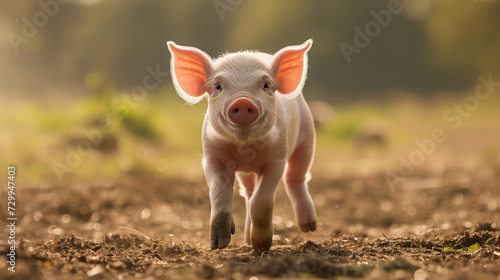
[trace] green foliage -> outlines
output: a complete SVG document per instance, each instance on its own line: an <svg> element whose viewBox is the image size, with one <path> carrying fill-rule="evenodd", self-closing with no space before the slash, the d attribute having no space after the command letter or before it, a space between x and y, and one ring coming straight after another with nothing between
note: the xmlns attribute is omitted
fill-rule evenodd
<svg viewBox="0 0 500 280"><path fill-rule="evenodd" d="M480 245L477 243L474 244L467 248L469 251L474 253L475 252L476 252L481 249L481 245Z"/></svg>
<svg viewBox="0 0 500 280"><path fill-rule="evenodd" d="M455 250L450 247L445 247L443 250L443 252L458 252L460 253L465 252L469 252L474 253L478 251L483 247L488 248L488 245L485 245L481 246L480 244L476 243L472 245L471 246Z"/></svg>
<svg viewBox="0 0 500 280"><path fill-rule="evenodd" d="M148 139L155 139L159 136L152 126L150 120L148 120L146 116L138 116L134 114L123 118L123 124L126 129L131 133L136 136L141 137Z"/></svg>

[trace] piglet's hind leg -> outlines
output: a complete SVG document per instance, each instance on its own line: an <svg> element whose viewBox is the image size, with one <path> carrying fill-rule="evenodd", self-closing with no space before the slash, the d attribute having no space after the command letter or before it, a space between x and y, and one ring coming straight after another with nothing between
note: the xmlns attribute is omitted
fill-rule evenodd
<svg viewBox="0 0 500 280"><path fill-rule="evenodd" d="M290 199L298 222L300 227L303 232L314 231L316 230L316 214L313 202L308 190L307 178L313 154L313 149L312 145L307 145L303 144L297 148L289 159L287 165L284 178L285 189Z"/></svg>

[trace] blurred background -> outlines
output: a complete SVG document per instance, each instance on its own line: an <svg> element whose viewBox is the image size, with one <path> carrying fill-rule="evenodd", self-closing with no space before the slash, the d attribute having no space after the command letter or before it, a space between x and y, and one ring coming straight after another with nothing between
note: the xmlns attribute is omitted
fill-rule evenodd
<svg viewBox="0 0 500 280"><path fill-rule="evenodd" d="M0 25L2 40L0 47L0 161L2 165L17 164L20 181L58 181L133 176L202 178L201 159L201 126L206 103L188 107L175 93L169 73L169 54L165 44L170 39L181 45L196 46L215 58L222 53L250 49L273 53L285 46L299 44L311 37L315 40L309 55L309 73L304 92L316 118L318 137L317 157L313 172L331 177L396 169L409 160L414 167L441 173L451 166L465 167L499 162L500 124L500 32L500 1L490 0L462 1L346 1L240 1L234 0L194 1L68 0L15 1L1 0ZM436 129L443 131L442 143L431 139Z"/></svg>

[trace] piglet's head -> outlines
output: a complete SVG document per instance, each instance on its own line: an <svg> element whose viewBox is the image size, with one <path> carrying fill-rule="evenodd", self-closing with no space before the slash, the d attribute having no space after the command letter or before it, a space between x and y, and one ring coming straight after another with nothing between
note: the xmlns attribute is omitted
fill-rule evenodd
<svg viewBox="0 0 500 280"><path fill-rule="evenodd" d="M208 119L214 132L237 141L247 140L266 133L274 126L278 117L276 114L277 98L292 99L301 94L307 72L307 52L312 44L312 40L308 40L301 45L285 47L273 55L258 52L246 51L226 54L214 60L204 52L196 48L177 45L169 40L167 44L171 54L171 72L174 85L178 94L187 102L193 104L208 96Z"/></svg>

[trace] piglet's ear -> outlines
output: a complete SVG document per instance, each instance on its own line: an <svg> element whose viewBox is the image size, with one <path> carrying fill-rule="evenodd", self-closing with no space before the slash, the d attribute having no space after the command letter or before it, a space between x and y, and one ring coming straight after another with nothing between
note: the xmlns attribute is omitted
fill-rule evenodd
<svg viewBox="0 0 500 280"><path fill-rule="evenodd" d="M312 39L309 39L301 45L295 46L289 46L282 49L276 53L273 57L272 67L276 74L275 77L278 83L278 92L287 98L293 98L300 94L306 79L307 73L307 53L312 45Z"/></svg>
<svg viewBox="0 0 500 280"><path fill-rule="evenodd" d="M203 98L206 92L205 85L207 76L212 68L212 60L205 52L193 47L180 46L171 41L168 41L167 45L171 54L171 73L173 82L177 92L181 97L189 103L197 103Z"/></svg>

